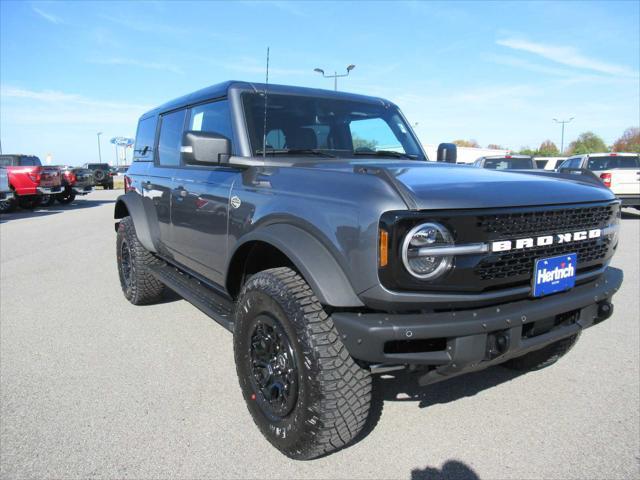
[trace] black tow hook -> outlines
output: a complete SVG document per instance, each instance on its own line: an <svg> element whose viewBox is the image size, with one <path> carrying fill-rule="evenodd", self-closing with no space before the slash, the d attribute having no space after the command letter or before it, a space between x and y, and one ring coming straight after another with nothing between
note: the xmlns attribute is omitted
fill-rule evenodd
<svg viewBox="0 0 640 480"><path fill-rule="evenodd" d="M612 303L606 301L598 303L598 313L597 317L594 321L594 325L595 324L599 323L609 318L613 313L614 308Z"/></svg>

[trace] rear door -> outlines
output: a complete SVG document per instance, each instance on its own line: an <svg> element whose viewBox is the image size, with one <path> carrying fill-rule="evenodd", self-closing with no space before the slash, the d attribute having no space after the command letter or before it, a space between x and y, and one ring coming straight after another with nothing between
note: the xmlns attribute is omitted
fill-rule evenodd
<svg viewBox="0 0 640 480"><path fill-rule="evenodd" d="M187 267L219 284L223 282L223 273L227 256L227 232L229 196L233 182L239 176L240 170L224 164L204 166L183 165L175 171L171 201L171 216L172 220L171 243L173 249L180 254L176 258ZM226 98L194 106L188 112L186 130L221 134L230 139L233 145L233 136L228 102Z"/></svg>
<svg viewBox="0 0 640 480"><path fill-rule="evenodd" d="M158 234L161 253L173 257L175 246L172 241L171 211L171 196L174 185L173 179L180 167L180 150L181 142L187 110L183 108L160 115L158 137L155 144L155 153L153 166L147 169L146 174L142 181L143 197L150 199L154 206L157 218Z"/></svg>

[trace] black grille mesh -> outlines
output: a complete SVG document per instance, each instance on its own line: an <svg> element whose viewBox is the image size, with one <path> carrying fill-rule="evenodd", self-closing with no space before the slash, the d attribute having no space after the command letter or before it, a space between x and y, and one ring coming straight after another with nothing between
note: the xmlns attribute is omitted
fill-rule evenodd
<svg viewBox="0 0 640 480"><path fill-rule="evenodd" d="M478 227L486 233L494 235L498 238L509 238L536 234L541 235L602 227L610 223L615 213L614 205L604 206L542 211L523 212L482 216L478 216Z"/></svg>
<svg viewBox="0 0 640 480"><path fill-rule="evenodd" d="M610 239L595 239L572 244L563 244L546 247L541 247L511 252L489 257L482 261L475 269L475 273L483 280L491 280L532 274L536 259L556 256L566 253L577 253L578 263L578 270L580 270L580 264L585 264L605 258L609 247Z"/></svg>
<svg viewBox="0 0 640 480"><path fill-rule="evenodd" d="M612 223L617 212L617 205L600 206L524 212L479 216L477 226L495 239L504 238L515 239L526 236L538 236L604 227ZM482 280L531 277L536 259L577 252L578 271L584 270L585 265L592 266L607 256L611 241L607 236L585 241L490 254L475 267L474 273Z"/></svg>

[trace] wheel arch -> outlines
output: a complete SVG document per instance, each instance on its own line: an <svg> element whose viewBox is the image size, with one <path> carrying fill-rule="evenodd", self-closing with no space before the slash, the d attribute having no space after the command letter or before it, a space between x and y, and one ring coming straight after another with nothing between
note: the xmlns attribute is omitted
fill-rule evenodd
<svg viewBox="0 0 640 480"><path fill-rule="evenodd" d="M150 200L142 197L136 193L131 191L119 196L116 202L114 210L114 219L118 220L128 216L132 217L137 236L140 242L149 252L157 252L156 243L158 238L157 221L154 223L157 218L154 206L149 204ZM119 222L116 222L115 229L118 229Z"/></svg>
<svg viewBox="0 0 640 480"><path fill-rule="evenodd" d="M234 297L239 293L244 279L249 275L268 268L287 266L299 273L308 282L321 304L337 307L360 307L364 305L359 299L339 263L327 248L309 233L297 227L286 224L272 224L249 233L239 241L230 257L228 264L225 285L228 292Z"/></svg>

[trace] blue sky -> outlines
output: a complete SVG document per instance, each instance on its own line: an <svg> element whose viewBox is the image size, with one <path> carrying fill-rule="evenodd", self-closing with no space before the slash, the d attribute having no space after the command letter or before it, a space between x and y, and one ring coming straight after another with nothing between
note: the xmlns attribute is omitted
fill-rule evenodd
<svg viewBox="0 0 640 480"><path fill-rule="evenodd" d="M35 153L44 159L50 152L55 163L79 164L97 159L96 132L103 131L102 157L114 162L114 150L107 140L116 135L134 136L137 117L146 110L177 96L228 79L263 81L266 46L271 46L271 82L332 89L332 82L312 71L316 66L332 72L354 62L357 66L349 78L341 79L339 89L387 97L398 104L413 124L423 143L434 144L459 138L474 138L483 146L493 142L515 149L526 145L535 147L548 138L560 144L560 128L551 119L576 117L567 129L565 144L581 132L592 129L610 144L628 127L640 125L640 2L451 2L447 3L377 2L183 2L1 2L0 9L0 134L3 152Z"/></svg>

